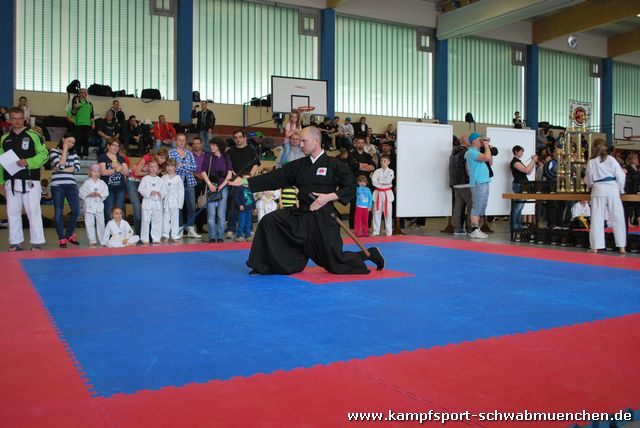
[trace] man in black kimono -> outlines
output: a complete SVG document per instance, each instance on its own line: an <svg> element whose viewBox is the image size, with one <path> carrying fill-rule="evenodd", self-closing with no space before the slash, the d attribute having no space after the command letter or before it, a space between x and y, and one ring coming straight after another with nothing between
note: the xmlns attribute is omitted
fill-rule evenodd
<svg viewBox="0 0 640 428"><path fill-rule="evenodd" d="M278 189L295 185L299 190L300 208L289 208L275 211L263 217L258 224L247 265L253 269L250 274L290 274L303 271L309 259L333 274L365 274L369 273L365 260L371 260L381 271L384 267L384 259L376 247L369 248L370 255L368 259L363 252L350 252L342 250L343 243L340 234L340 228L331 214L339 215L332 202L337 200L345 204L354 198L355 190L355 178L346 165L337 159L328 157L321 147L321 132L316 127L307 127L302 130L300 146L307 157L287 163L281 168L268 173L245 179L239 177L229 183L232 187L247 183L252 192Z"/></svg>

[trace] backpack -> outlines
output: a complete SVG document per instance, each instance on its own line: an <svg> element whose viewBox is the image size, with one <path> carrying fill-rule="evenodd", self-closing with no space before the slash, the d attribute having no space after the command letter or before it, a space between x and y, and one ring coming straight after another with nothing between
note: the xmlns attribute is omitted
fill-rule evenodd
<svg viewBox="0 0 640 428"><path fill-rule="evenodd" d="M74 80L67 86L66 91L69 94L79 94L80 88L81 90L81 85L80 81L76 79L77 80Z"/></svg>
<svg viewBox="0 0 640 428"><path fill-rule="evenodd" d="M469 184L469 178L467 170L466 165L465 155L468 149L465 147L461 147L456 150L450 155L449 162L449 186L452 187L456 185Z"/></svg>

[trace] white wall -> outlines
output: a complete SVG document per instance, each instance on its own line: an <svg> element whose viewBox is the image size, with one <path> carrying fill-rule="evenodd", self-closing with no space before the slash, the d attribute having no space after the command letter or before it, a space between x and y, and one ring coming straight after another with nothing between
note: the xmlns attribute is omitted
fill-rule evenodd
<svg viewBox="0 0 640 428"><path fill-rule="evenodd" d="M579 55L603 58L607 57L607 37L583 33L579 33L574 35L577 39L578 44L575 49L569 48L567 41L569 35L540 44L540 47Z"/></svg>
<svg viewBox="0 0 640 428"><path fill-rule="evenodd" d="M397 0L393 1L385 0L346 0L336 8L336 13L362 17L408 25L435 28L436 26L438 12L434 3L418 0Z"/></svg>

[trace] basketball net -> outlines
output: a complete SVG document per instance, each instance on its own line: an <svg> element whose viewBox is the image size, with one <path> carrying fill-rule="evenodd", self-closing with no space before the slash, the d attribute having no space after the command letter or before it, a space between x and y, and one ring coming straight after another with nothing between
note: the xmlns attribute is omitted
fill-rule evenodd
<svg viewBox="0 0 640 428"><path fill-rule="evenodd" d="M310 122L310 118L315 108L314 106L299 106L297 110L300 115L301 123L302 124L307 126Z"/></svg>

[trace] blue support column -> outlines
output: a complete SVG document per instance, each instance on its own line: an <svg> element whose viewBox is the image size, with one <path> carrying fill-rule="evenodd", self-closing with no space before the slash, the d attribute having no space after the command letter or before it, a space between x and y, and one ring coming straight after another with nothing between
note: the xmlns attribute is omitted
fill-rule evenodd
<svg viewBox="0 0 640 428"><path fill-rule="evenodd" d="M600 105L600 116L601 132L605 132L607 137L607 141L609 145L613 144L613 80L613 59L609 58L604 58L602 62L601 92Z"/></svg>
<svg viewBox="0 0 640 428"><path fill-rule="evenodd" d="M448 40L437 40L435 48L435 72L434 95L434 117L442 124L448 123Z"/></svg>
<svg viewBox="0 0 640 428"><path fill-rule="evenodd" d="M529 45L527 48L527 53L525 73L525 111L522 116L526 121L527 125L532 129L537 131L539 119L538 117L539 103L538 95L539 89L539 45Z"/></svg>
<svg viewBox="0 0 640 428"><path fill-rule="evenodd" d="M192 31L193 21L193 5L191 0L179 0L178 5L177 32L177 52L176 57L177 95L179 103L179 113L180 123L190 123L191 121L193 82L193 35Z"/></svg>
<svg viewBox="0 0 640 428"><path fill-rule="evenodd" d="M9 106L13 106L13 94L15 82L15 55L16 51L15 26L15 2L12 0L4 3L3 12L0 16L0 26L3 30L3 34L7 35L10 41L10 48L6 51L8 55L4 55L2 69L3 67L3 76L0 80L0 105Z"/></svg>
<svg viewBox="0 0 640 428"><path fill-rule="evenodd" d="M327 80L327 116L332 117L335 115L335 32L336 14L334 9L324 9L322 12L322 20L320 46L320 79Z"/></svg>

